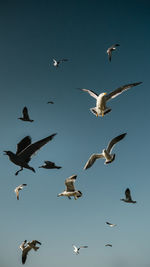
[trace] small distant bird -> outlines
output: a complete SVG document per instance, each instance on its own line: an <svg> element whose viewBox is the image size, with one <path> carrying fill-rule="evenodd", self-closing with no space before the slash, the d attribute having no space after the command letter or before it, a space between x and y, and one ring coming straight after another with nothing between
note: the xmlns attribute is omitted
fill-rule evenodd
<svg viewBox="0 0 150 267"><path fill-rule="evenodd" d="M24 186L27 186L27 184L22 184L18 186L14 189L15 194L16 192L17 200L19 200L19 191L23 189Z"/></svg>
<svg viewBox="0 0 150 267"><path fill-rule="evenodd" d="M20 245L20 249L22 250L22 264L25 264L27 257L28 252L32 249L34 249L34 251L36 251L40 248L39 247L35 245L37 244L42 245L40 244L42 243L36 240L30 241L32 242L27 242L27 240L26 240Z"/></svg>
<svg viewBox="0 0 150 267"><path fill-rule="evenodd" d="M109 48L108 48L107 52L109 60L110 61L111 61L112 53L112 52L116 50L116 47L121 46L119 44L115 44L113 45Z"/></svg>
<svg viewBox="0 0 150 267"><path fill-rule="evenodd" d="M32 144L31 143L31 137L29 136L27 136L20 141L17 145L17 149L16 154L10 151L4 151L6 156L7 154L10 160L10 161L17 165L21 167L21 169L16 172L15 175L18 175L19 172L23 170L23 168L25 168L29 169L34 172L35 172L34 168L30 167L28 164L31 159L32 155L42 147L46 144L53 139L56 134L56 133L53 134Z"/></svg>
<svg viewBox="0 0 150 267"><path fill-rule="evenodd" d="M54 162L48 161L44 161L45 165L40 166L39 168L52 169L59 169L63 167L57 166L56 166Z"/></svg>
<svg viewBox="0 0 150 267"><path fill-rule="evenodd" d="M106 159L104 164L108 164L114 161L115 159L115 154L111 154L113 147L126 136L126 133L124 133L120 135L111 140L106 149L103 149L102 153L100 154L92 154L87 162L84 167L84 171L85 170L91 167L97 159L102 158Z"/></svg>
<svg viewBox="0 0 150 267"><path fill-rule="evenodd" d="M70 200L72 195L73 196L74 196L75 201L76 200L80 197L82 196L82 192L80 191L75 190L75 188L74 184L77 177L77 175L73 175L71 176L65 180L66 190L65 189L62 193L58 194L58 198L60 196L67 196Z"/></svg>
<svg viewBox="0 0 150 267"><path fill-rule="evenodd" d="M79 250L82 248L88 248L88 246L83 246L77 247L74 245L72 245L74 249L75 254L78 255L79 254Z"/></svg>
<svg viewBox="0 0 150 267"><path fill-rule="evenodd" d="M98 95L94 92L91 90L81 88L77 88L80 89L82 91L89 93L92 97L96 99L96 107L90 109L91 112L98 117L98 116L102 116L102 117L107 114L112 110L106 106L107 102L108 101L116 97L125 91L129 89L142 83L143 82L136 82L138 83L127 84L120 87L116 89L110 93L107 94L106 92L102 93Z"/></svg>
<svg viewBox="0 0 150 267"><path fill-rule="evenodd" d="M128 187L125 191L125 199L120 199L120 200L125 202L128 203L133 203L133 204L138 202L132 200L131 193L129 188Z"/></svg>
<svg viewBox="0 0 150 267"><path fill-rule="evenodd" d="M31 120L29 116L27 107L24 107L22 113L23 113L23 117L17 118L23 121L33 122L35 120Z"/></svg>
<svg viewBox="0 0 150 267"><path fill-rule="evenodd" d="M68 61L69 60L64 58L59 60L53 59L53 66L55 67L59 67L60 63Z"/></svg>
<svg viewBox="0 0 150 267"><path fill-rule="evenodd" d="M104 246L108 247L112 247L112 245L111 244L107 244Z"/></svg>
<svg viewBox="0 0 150 267"><path fill-rule="evenodd" d="M117 224L113 224L108 222L105 223L111 227L113 227L117 226Z"/></svg>
<svg viewBox="0 0 150 267"><path fill-rule="evenodd" d="M54 104L54 102L52 101L48 101L47 104Z"/></svg>

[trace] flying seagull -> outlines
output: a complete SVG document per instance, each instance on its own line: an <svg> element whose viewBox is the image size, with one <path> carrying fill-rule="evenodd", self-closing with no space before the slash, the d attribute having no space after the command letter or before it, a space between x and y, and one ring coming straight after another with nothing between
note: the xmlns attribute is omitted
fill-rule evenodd
<svg viewBox="0 0 150 267"><path fill-rule="evenodd" d="M54 104L54 102L52 101L48 101L47 104Z"/></svg>
<svg viewBox="0 0 150 267"><path fill-rule="evenodd" d="M27 184L22 184L18 186L14 189L15 194L16 192L17 200L19 200L19 191L23 189L24 186L27 186Z"/></svg>
<svg viewBox="0 0 150 267"><path fill-rule="evenodd" d="M112 53L112 52L116 50L116 47L121 46L119 44L115 44L113 45L109 48L108 48L107 52L109 60L110 61L111 61Z"/></svg>
<svg viewBox="0 0 150 267"><path fill-rule="evenodd" d="M55 67L59 67L60 63L68 61L69 60L64 58L59 60L53 59L53 66Z"/></svg>
<svg viewBox="0 0 150 267"><path fill-rule="evenodd" d="M102 153L100 154L92 154L87 162L84 167L85 170L91 167L97 159L101 158L105 158L105 163L103 164L108 164L115 160L115 154L111 154L113 147L126 136L126 133L124 133L112 139L109 143L106 149L103 149Z"/></svg>
<svg viewBox="0 0 150 267"><path fill-rule="evenodd" d="M42 147L50 141L51 141L56 134L56 133L53 134L32 144L31 143L31 137L29 136L27 136L20 141L17 145L17 149L16 154L10 151L4 151L7 156L8 154L9 159L15 164L21 167L21 169L16 172L15 175L18 175L19 172L23 170L23 168L26 168L31 170L34 172L35 172L34 168L30 167L28 164L31 159L32 155Z"/></svg>
<svg viewBox="0 0 150 267"><path fill-rule="evenodd" d="M105 223L111 227L114 227L118 225L114 224L113 224L109 222L107 222Z"/></svg>
<svg viewBox="0 0 150 267"><path fill-rule="evenodd" d="M108 247L112 247L112 244L107 244L104 246Z"/></svg>
<svg viewBox="0 0 150 267"><path fill-rule="evenodd" d="M56 166L54 162L48 161L44 161L45 165L40 166L39 168L52 169L59 169L63 167L57 166Z"/></svg>
<svg viewBox="0 0 150 267"><path fill-rule="evenodd" d="M74 245L72 245L74 249L75 254L78 255L79 254L79 250L82 248L88 248L88 246L83 246L77 247Z"/></svg>
<svg viewBox="0 0 150 267"><path fill-rule="evenodd" d="M28 252L32 249L34 249L34 251L36 251L40 248L39 247L35 245L37 244L42 245L40 244L42 243L36 240L32 240L31 242L27 242L27 240L26 240L20 245L20 249L22 250L22 264L25 264L27 257Z"/></svg>
<svg viewBox="0 0 150 267"><path fill-rule="evenodd" d="M25 106L22 111L23 115L23 117L17 118L23 121L33 122L35 120L31 120L29 116L27 107Z"/></svg>
<svg viewBox="0 0 150 267"><path fill-rule="evenodd" d="M57 195L60 196L67 196L70 200L72 195L73 196L74 196L75 201L76 200L80 197L82 196L82 195L81 191L79 191L75 190L74 184L77 177L77 175L73 175L71 176L65 180L66 190L65 190L61 193Z"/></svg>
<svg viewBox="0 0 150 267"><path fill-rule="evenodd" d="M142 83L143 82L136 82L138 83L127 84L120 87L116 89L110 93L107 94L106 92L102 93L98 95L94 92L91 90L80 88L79 89L85 92L88 92L92 97L96 99L96 107L90 109L91 112L98 117L98 116L102 116L102 117L111 111L111 108L109 108L106 106L107 102L108 101L116 97L125 91L129 89Z"/></svg>
<svg viewBox="0 0 150 267"><path fill-rule="evenodd" d="M128 187L125 191L125 199L119 199L122 201L129 203L133 203L133 204L137 202L135 201L133 201L131 195L130 189Z"/></svg>

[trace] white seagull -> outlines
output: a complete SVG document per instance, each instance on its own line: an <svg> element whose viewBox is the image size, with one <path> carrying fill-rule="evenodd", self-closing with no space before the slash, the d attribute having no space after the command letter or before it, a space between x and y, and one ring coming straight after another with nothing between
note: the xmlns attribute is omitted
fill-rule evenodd
<svg viewBox="0 0 150 267"><path fill-rule="evenodd" d="M27 186L27 184L22 184L18 186L14 189L15 194L16 192L17 200L19 200L19 191L23 189L24 186Z"/></svg>
<svg viewBox="0 0 150 267"><path fill-rule="evenodd" d="M119 44L116 44L112 45L109 49L108 47L107 52L109 60L110 62L111 60L113 50L114 51L115 51L117 46L121 46Z"/></svg>
<svg viewBox="0 0 150 267"><path fill-rule="evenodd" d="M120 87L116 89L110 93L107 94L106 92L102 93L98 95L94 92L92 90L80 88L79 89L85 92L88 92L92 97L96 99L96 107L90 109L91 112L98 117L99 116L103 116L111 111L111 108L108 108L106 104L108 103L106 102L116 97L125 91L129 89L142 83L143 82L136 82L138 83L127 84Z"/></svg>
<svg viewBox="0 0 150 267"><path fill-rule="evenodd" d="M116 143L117 143L123 139L126 135L126 133L124 133L120 135L111 140L108 145L106 149L103 149L103 150L101 154L92 154L87 162L84 167L84 171L85 170L91 167L97 159L102 158L106 159L104 164L108 164L115 160L115 154L111 154L112 150Z"/></svg>
<svg viewBox="0 0 150 267"><path fill-rule="evenodd" d="M58 194L58 198L60 196L67 196L70 200L72 195L73 196L74 196L75 201L76 200L80 197L82 196L82 192L80 191L75 190L75 188L74 184L77 177L77 175L73 175L71 176L65 180L66 190L65 189L62 193Z"/></svg>
<svg viewBox="0 0 150 267"><path fill-rule="evenodd" d="M83 246L77 247L74 245L72 245L74 249L75 254L78 255L79 254L79 250L82 248L88 248L88 246Z"/></svg>
<svg viewBox="0 0 150 267"><path fill-rule="evenodd" d="M53 66L55 67L59 67L60 63L67 61L69 60L64 58L59 60L53 59Z"/></svg>
<svg viewBox="0 0 150 267"><path fill-rule="evenodd" d="M22 249L22 264L25 264L27 257L28 252L32 249L34 249L34 251L36 251L40 248L39 247L35 245L37 244L40 244L41 246L41 242L40 242L36 240L32 240L31 242L27 242L27 240L25 240L20 246L21 251Z"/></svg>
<svg viewBox="0 0 150 267"><path fill-rule="evenodd" d="M107 222L105 223L111 227L113 227L117 226L117 224L113 224L109 222Z"/></svg>
<svg viewBox="0 0 150 267"><path fill-rule="evenodd" d="M120 200L125 202L128 203L133 203L134 204L138 202L132 200L131 193L129 188L128 187L125 191L125 199L120 199Z"/></svg>

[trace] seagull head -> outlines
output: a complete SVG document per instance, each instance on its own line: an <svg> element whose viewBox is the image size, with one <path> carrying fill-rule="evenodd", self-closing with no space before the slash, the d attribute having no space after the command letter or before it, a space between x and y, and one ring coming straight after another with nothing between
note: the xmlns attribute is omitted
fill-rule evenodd
<svg viewBox="0 0 150 267"><path fill-rule="evenodd" d="M12 154L12 152L10 151L2 151L4 152L4 156L5 155L11 156Z"/></svg>

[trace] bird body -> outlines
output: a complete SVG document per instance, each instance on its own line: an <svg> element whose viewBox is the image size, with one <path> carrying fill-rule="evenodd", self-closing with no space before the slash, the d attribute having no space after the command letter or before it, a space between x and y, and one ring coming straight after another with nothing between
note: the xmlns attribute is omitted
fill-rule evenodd
<svg viewBox="0 0 150 267"><path fill-rule="evenodd" d="M54 162L48 161L44 161L45 165L40 166L39 168L52 169L59 169L63 167L57 166L56 166Z"/></svg>
<svg viewBox="0 0 150 267"><path fill-rule="evenodd" d="M74 245L72 245L74 249L75 254L78 255L79 254L79 250L82 248L88 248L88 246L83 246L77 247Z"/></svg>
<svg viewBox="0 0 150 267"><path fill-rule="evenodd" d="M15 194L16 192L17 200L19 200L19 191L23 189L24 186L27 186L27 184L22 184L18 186L14 189Z"/></svg>
<svg viewBox="0 0 150 267"><path fill-rule="evenodd" d="M24 107L22 113L23 113L23 117L17 118L23 121L33 122L35 120L31 120L29 116L27 107Z"/></svg>
<svg viewBox="0 0 150 267"><path fill-rule="evenodd" d="M118 225L114 224L111 223L107 222L105 223L111 227L114 227Z"/></svg>
<svg viewBox="0 0 150 267"><path fill-rule="evenodd" d="M113 50L114 51L115 51L117 46L121 46L119 44L116 44L112 45L109 49L108 47L107 52L109 60L110 62L111 60Z"/></svg>
<svg viewBox="0 0 150 267"><path fill-rule="evenodd" d="M113 154L111 153L113 148L115 145L117 143L123 139L125 137L126 133L124 133L112 139L109 143L107 147L107 149L103 149L102 153L100 154L92 154L87 162L84 167L85 170L91 167L97 159L102 158L106 159L104 164L108 164L114 161L115 159L115 154Z"/></svg>
<svg viewBox="0 0 150 267"><path fill-rule="evenodd" d="M27 240L26 240L20 245L20 249L22 250L22 264L25 264L27 257L28 253L32 248L35 252L36 251L40 248L37 246L36 245L36 244L40 244L41 246L41 242L40 242L36 240L30 241L32 242L27 242Z"/></svg>
<svg viewBox="0 0 150 267"><path fill-rule="evenodd" d="M67 61L69 60L64 58L59 60L53 59L53 66L55 67L59 67L60 63Z"/></svg>
<svg viewBox="0 0 150 267"><path fill-rule="evenodd" d="M80 197L82 196L82 192L78 190L79 191L75 190L74 183L76 179L77 175L73 175L71 176L65 180L66 190L65 190L61 193L58 194L58 198L60 196L67 196L70 200L72 195L73 196L74 196L75 201L76 200Z"/></svg>
<svg viewBox="0 0 150 267"><path fill-rule="evenodd" d="M142 83L140 82L136 82L138 83L127 84L116 89L110 93L107 94L106 92L98 95L94 92L92 90L80 88L79 89L85 92L88 92L92 97L96 99L96 107L90 109L92 113L98 117L98 116L102 116L102 117L107 114L111 111L111 108L107 107L107 101L108 101L116 97L125 91L131 88L140 84Z"/></svg>
<svg viewBox="0 0 150 267"><path fill-rule="evenodd" d="M16 154L10 151L4 151L7 156L8 154L8 158L9 156L10 161L17 165L21 167L21 169L14 174L17 175L18 175L19 172L23 170L23 168L29 169L34 172L35 172L34 168L29 166L28 164L31 159L31 156L38 150L43 146L49 142L49 141L53 139L53 138L56 134L57 133L53 134L32 144L31 143L31 138L28 136L27 136L20 141L17 145L17 149Z"/></svg>
<svg viewBox="0 0 150 267"><path fill-rule="evenodd" d="M108 247L112 247L112 244L107 244L104 246Z"/></svg>
<svg viewBox="0 0 150 267"><path fill-rule="evenodd" d="M120 200L125 202L128 203L133 203L134 204L138 202L132 200L131 193L129 188L128 187L125 191L125 199L120 199Z"/></svg>

